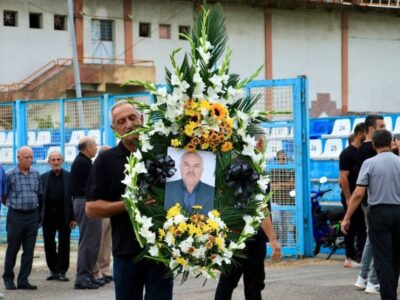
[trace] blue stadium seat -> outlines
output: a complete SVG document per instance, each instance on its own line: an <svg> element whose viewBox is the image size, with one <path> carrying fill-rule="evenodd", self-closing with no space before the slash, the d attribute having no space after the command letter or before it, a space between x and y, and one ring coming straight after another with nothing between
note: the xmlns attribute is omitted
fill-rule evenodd
<svg viewBox="0 0 400 300"><path fill-rule="evenodd" d="M313 119L315 120L311 120L310 133L310 138L314 139L319 138L320 138L322 134L328 134L331 132L333 124L332 120L317 120Z"/></svg>
<svg viewBox="0 0 400 300"><path fill-rule="evenodd" d="M40 146L33 146L32 148L34 156L34 160L44 160L46 157L46 147Z"/></svg>

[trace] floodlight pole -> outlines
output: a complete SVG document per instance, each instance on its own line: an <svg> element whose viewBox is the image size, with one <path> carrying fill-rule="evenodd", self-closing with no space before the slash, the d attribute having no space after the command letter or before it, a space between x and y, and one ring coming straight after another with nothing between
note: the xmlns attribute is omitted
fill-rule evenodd
<svg viewBox="0 0 400 300"><path fill-rule="evenodd" d="M80 77L79 64L78 60L76 40L74 20L74 11L73 0L68 0L68 8L69 20L71 36L71 40L73 56L73 61L74 75L75 83L76 97L78 98L82 98L82 94ZM81 101L77 102L78 109L78 113L79 127L83 127L84 125L84 121L83 106Z"/></svg>

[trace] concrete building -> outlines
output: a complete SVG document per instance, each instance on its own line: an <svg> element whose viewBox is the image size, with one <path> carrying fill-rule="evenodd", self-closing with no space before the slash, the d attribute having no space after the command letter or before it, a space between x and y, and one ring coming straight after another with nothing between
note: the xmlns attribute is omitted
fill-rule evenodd
<svg viewBox="0 0 400 300"><path fill-rule="evenodd" d="M277 79L306 75L309 79L309 90L312 116L327 115L337 115L351 111L375 111L396 112L400 93L399 75L400 63L398 56L400 49L400 6L398 0L344 1L330 1L226 0L222 1L209 1L210 5L216 2L222 2L225 12L229 38L228 45L233 51L231 71L239 74L243 77L252 74L261 64L266 67L257 79ZM201 1L149 0L75 0L75 23L83 91L85 96L108 92L121 93L135 91L135 86L119 87L129 79L147 79L160 83L164 82L165 67L170 67L168 54L177 47L182 47L182 53L189 48L187 43L179 38L179 32L190 29ZM67 0L2 0L0 4L1 19L0 24L0 100L53 98L75 95L71 61L72 54L68 18Z"/></svg>

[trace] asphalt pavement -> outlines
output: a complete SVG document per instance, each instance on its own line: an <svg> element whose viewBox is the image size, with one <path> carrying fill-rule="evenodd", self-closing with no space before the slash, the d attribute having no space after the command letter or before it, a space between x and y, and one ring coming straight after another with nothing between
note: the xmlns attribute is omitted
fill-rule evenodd
<svg viewBox="0 0 400 300"><path fill-rule="evenodd" d="M366 299L371 300L380 299L379 295L368 295L362 291L358 291L352 286L358 274L359 269L347 269L343 267L343 256L337 256L329 260L325 260L326 254L319 257L310 259L292 259L284 260L278 263L273 263L266 261L266 287L263 292L263 299L280 300L307 300L336 299L340 300L353 299ZM112 282L97 290L73 290L76 260L76 250L71 251L71 267L67 275L71 280L67 282L45 281L46 277L49 273L45 261L43 247L37 246L35 252L35 257L30 282L38 286L38 291L27 291L23 290L9 291L5 290L4 286L0 283L0 292L4 294L6 299L19 300L55 300L75 300L94 299L99 300L114 299L114 287ZM177 277L174 288L174 300L204 300L213 299L217 282L212 280L197 279L191 278L181 285L181 279ZM233 300L244 299L242 282L241 281L233 296ZM0 246L0 272L3 273L4 263L5 244ZM17 275L21 258L18 258L15 270Z"/></svg>

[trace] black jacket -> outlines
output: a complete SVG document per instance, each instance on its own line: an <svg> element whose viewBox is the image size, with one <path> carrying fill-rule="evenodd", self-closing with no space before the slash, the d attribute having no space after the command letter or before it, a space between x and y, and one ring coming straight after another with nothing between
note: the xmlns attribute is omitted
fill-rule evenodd
<svg viewBox="0 0 400 300"><path fill-rule="evenodd" d="M70 173L62 168L63 175L64 195L64 209L65 223L68 225L74 219L73 214L73 210L72 199L70 191ZM43 194L40 198L41 223L45 217L47 197L47 191L49 178L51 170L41 175L40 179L41 181Z"/></svg>

